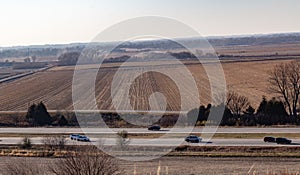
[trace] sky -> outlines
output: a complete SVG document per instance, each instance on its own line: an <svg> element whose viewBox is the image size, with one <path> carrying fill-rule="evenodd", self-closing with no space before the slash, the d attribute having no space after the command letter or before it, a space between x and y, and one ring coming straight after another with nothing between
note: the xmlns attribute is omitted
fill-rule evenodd
<svg viewBox="0 0 300 175"><path fill-rule="evenodd" d="M257 34L300 32L300 1L298 0L25 0L0 0L0 47L11 46L48 44L59 44L81 42L89 42L102 31L111 26L119 22L136 17L147 16L160 16L175 19L188 25L199 32L203 36L221 36L234 35Z"/></svg>

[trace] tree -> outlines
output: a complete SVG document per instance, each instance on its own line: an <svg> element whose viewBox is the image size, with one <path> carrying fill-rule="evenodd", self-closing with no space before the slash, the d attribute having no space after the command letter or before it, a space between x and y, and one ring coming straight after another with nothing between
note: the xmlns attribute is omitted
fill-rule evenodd
<svg viewBox="0 0 300 175"><path fill-rule="evenodd" d="M36 62L37 58L35 55L31 57L32 61L32 62Z"/></svg>
<svg viewBox="0 0 300 175"><path fill-rule="evenodd" d="M253 115L255 113L255 109L250 105L246 110L246 111L243 112L248 115Z"/></svg>
<svg viewBox="0 0 300 175"><path fill-rule="evenodd" d="M116 144L122 149L123 149L130 143L130 139L128 137L128 132L124 130L123 131L119 131L117 134L118 136L116 142L117 140Z"/></svg>
<svg viewBox="0 0 300 175"><path fill-rule="evenodd" d="M259 123L260 124L265 125L269 125L286 124L287 122L287 113L284 106L283 102L276 99L277 98L272 98L272 99L268 101L264 96L257 112L257 116Z"/></svg>
<svg viewBox="0 0 300 175"><path fill-rule="evenodd" d="M188 124L190 125L194 125L199 121L207 121L209 114L209 112L212 106L211 104L208 104L207 107L206 107L202 105L198 108L195 108L191 110L187 113Z"/></svg>
<svg viewBox="0 0 300 175"><path fill-rule="evenodd" d="M280 98L282 98L288 110L290 116L298 117L297 116L297 108L299 104L300 84L300 63L297 61L293 61L288 63L283 63L275 66L271 72L269 74L269 80L268 80L271 86L270 87L270 91L279 95Z"/></svg>
<svg viewBox="0 0 300 175"><path fill-rule="evenodd" d="M257 113L264 113L267 107L268 102L265 96L264 97L263 95L262 100L258 108Z"/></svg>
<svg viewBox="0 0 300 175"><path fill-rule="evenodd" d="M64 116L65 115L61 115L58 120L58 125L60 126L64 126L68 125L68 122Z"/></svg>
<svg viewBox="0 0 300 175"><path fill-rule="evenodd" d="M45 148L49 148L51 150L55 150L55 148L63 149L64 148L67 141L66 137L58 135L54 136L47 136L42 139L42 143L44 144Z"/></svg>
<svg viewBox="0 0 300 175"><path fill-rule="evenodd" d="M79 52L66 52L68 53L64 53L58 57L58 61L60 62L60 65L76 65L77 62L79 58L80 54Z"/></svg>
<svg viewBox="0 0 300 175"><path fill-rule="evenodd" d="M232 126L236 125L236 117L234 116L229 108L225 106L225 108L222 108L224 107L220 105L218 106L213 106L210 111L210 112L213 116L222 115L222 119L220 123L221 126ZM224 109L224 111L220 111L222 110ZM221 113L222 112L224 113Z"/></svg>
<svg viewBox="0 0 300 175"><path fill-rule="evenodd" d="M187 113L187 121L190 126L195 126L197 122L199 113L199 109L197 108L195 108L191 110Z"/></svg>
<svg viewBox="0 0 300 175"><path fill-rule="evenodd" d="M35 110L37 107L37 105L36 104L32 104L31 107L30 105L27 111L26 118L29 122L31 125L35 125L35 121L34 121L36 114L35 115Z"/></svg>
<svg viewBox="0 0 300 175"><path fill-rule="evenodd" d="M24 62L31 62L31 59L28 57L24 59Z"/></svg>
<svg viewBox="0 0 300 175"><path fill-rule="evenodd" d="M38 105L34 104L31 105L28 109L26 117L29 121L30 124L34 126L41 126L48 125L52 123L52 119L46 108L46 106L42 103L44 102L40 102Z"/></svg>
<svg viewBox="0 0 300 175"><path fill-rule="evenodd" d="M239 116L241 115L243 111L244 111L248 108L250 104L248 98L244 96L238 94L232 91L231 93L230 91L228 95L226 107L232 112L232 114Z"/></svg>
<svg viewBox="0 0 300 175"><path fill-rule="evenodd" d="M59 112L57 112L52 118L52 125L55 126L64 126L68 125L68 121L64 115Z"/></svg>
<svg viewBox="0 0 300 175"><path fill-rule="evenodd" d="M199 110L198 121L207 121L207 120L209 116L209 112L212 106L211 104L208 104L206 108L204 106L200 106Z"/></svg>

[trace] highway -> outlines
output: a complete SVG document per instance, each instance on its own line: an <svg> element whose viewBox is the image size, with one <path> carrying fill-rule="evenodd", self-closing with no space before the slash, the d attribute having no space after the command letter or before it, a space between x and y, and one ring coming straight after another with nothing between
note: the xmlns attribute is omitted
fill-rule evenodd
<svg viewBox="0 0 300 175"><path fill-rule="evenodd" d="M150 131L146 128L81 128L26 128L0 128L0 134L62 134L81 133L92 134L104 134L115 133L119 131L125 130L129 133L166 133L189 133L193 128L162 128L161 131ZM286 128L252 128L248 127L242 128L233 128L221 127L217 129L216 133L300 133L300 128L296 127ZM204 127L195 127L192 132L195 133L212 133L216 130L213 128L206 128L204 131Z"/></svg>
<svg viewBox="0 0 300 175"><path fill-rule="evenodd" d="M300 146L300 139L292 139L292 143L288 145L279 145L275 143L266 143L261 139L214 139L210 140L203 140L199 143L189 143L189 144L190 145L197 146L195 145L202 146ZM183 138L166 138L158 140L152 139L130 139L130 144L128 145L137 146L175 146L181 143L182 144L188 144L187 142L185 142ZM71 140L68 137L66 145L80 145L95 144L99 143L99 141L104 145L115 145L116 143L116 139L114 138L90 138L92 142L82 142ZM23 138L21 137L1 137L0 140L0 144L17 144L21 143ZM32 137L31 140L32 144L43 144L43 138L41 137Z"/></svg>
<svg viewBox="0 0 300 175"><path fill-rule="evenodd" d="M12 81L28 76L38 72L41 72L49 69L53 67L52 65L50 66L45 67L38 69L32 69L31 71L27 72L26 72L12 76L6 78L0 79L0 83L2 83Z"/></svg>
<svg viewBox="0 0 300 175"><path fill-rule="evenodd" d="M31 138L32 144L43 144L43 139L42 135L61 134L84 133L88 136L95 138L90 138L92 143L96 143L100 141L105 145L113 145L116 143L116 139L112 138L118 131L126 130L128 133L135 134L158 134L156 133L164 134L168 133L177 134L184 133L188 135L192 129L193 129L192 133L196 134L211 133L215 132L215 128L205 129L202 127L196 127L196 128L162 128L161 131L150 131L146 128L82 128L84 129L78 128L0 128L0 144L17 144L21 143L24 134L32 135L41 134L41 136L36 136ZM222 139L218 138L214 138L211 140L205 140L205 137L202 142L198 144L191 144L194 145L221 146L279 146L275 143L267 143L263 142L262 138L258 139L248 139L228 138ZM249 133L264 133L272 135L278 133L300 133L300 128L248 128L235 128L221 127L217 129L216 133L221 133L234 134L238 133L242 134ZM169 138L165 138L158 140L146 138L134 138L130 140L130 145L148 146L175 146L181 143L185 144L184 143L184 138L180 138L178 135L173 136ZM79 145L92 144L90 143L74 141L68 139L67 144L72 145ZM300 139L292 139L293 143L287 146L300 146ZM14 137L10 137L9 134L15 134ZM104 137L106 138L99 138Z"/></svg>

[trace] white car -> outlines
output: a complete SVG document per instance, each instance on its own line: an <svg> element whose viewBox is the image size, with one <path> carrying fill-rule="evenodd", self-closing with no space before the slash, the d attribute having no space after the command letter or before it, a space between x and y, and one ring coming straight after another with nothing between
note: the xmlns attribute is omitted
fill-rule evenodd
<svg viewBox="0 0 300 175"><path fill-rule="evenodd" d="M71 140L77 140L77 139L79 136L79 134L71 134L70 137Z"/></svg>
<svg viewBox="0 0 300 175"><path fill-rule="evenodd" d="M81 141L88 142L91 140L86 136L79 135L77 139L77 141Z"/></svg>

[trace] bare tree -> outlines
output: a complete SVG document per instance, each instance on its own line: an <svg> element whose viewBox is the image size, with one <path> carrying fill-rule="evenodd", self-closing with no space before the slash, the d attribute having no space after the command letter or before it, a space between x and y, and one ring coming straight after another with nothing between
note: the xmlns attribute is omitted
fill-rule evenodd
<svg viewBox="0 0 300 175"><path fill-rule="evenodd" d="M300 85L300 63L297 61L293 61L288 63L283 63L275 66L271 72L269 74L269 83L271 84L270 89L271 92L278 94L280 98L282 98L290 115L296 117L297 115L297 108L299 103Z"/></svg>
<svg viewBox="0 0 300 175"><path fill-rule="evenodd" d="M37 58L35 55L31 57L32 61L32 62L36 62Z"/></svg>
<svg viewBox="0 0 300 175"><path fill-rule="evenodd" d="M63 149L65 147L66 143L67 142L66 137L58 135L56 136L47 136L42 139L42 143L46 146L45 147L50 149L51 150L55 149L56 148Z"/></svg>
<svg viewBox="0 0 300 175"><path fill-rule="evenodd" d="M65 158L62 158L49 167L50 172L55 175L119 175L123 174L123 173L118 166L118 164L115 159L110 156L99 151L98 149L94 148L90 148L87 150L79 151L74 154L71 154Z"/></svg>
<svg viewBox="0 0 300 175"><path fill-rule="evenodd" d="M126 148L129 144L130 143L130 139L128 137L128 132L124 130L123 131L119 131L117 134L118 136L116 142L117 146L118 146L122 149Z"/></svg>
<svg viewBox="0 0 300 175"><path fill-rule="evenodd" d="M240 115L248 108L250 104L248 98L244 96L240 95L235 92L232 91L228 93L228 95L226 105L229 110L235 115Z"/></svg>

